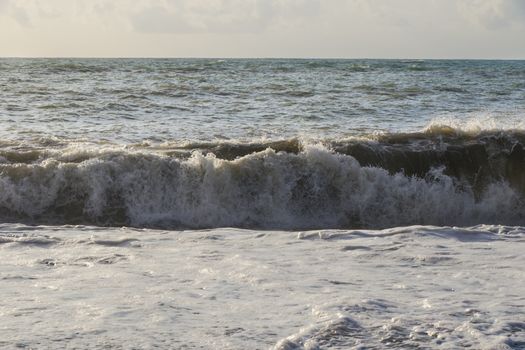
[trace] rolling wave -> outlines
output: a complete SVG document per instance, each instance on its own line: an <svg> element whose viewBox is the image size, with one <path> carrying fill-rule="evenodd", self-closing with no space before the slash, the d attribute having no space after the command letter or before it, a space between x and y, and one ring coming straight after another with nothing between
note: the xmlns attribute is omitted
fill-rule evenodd
<svg viewBox="0 0 525 350"><path fill-rule="evenodd" d="M356 228L380 228L419 224L432 225L525 224L525 134L521 131L488 131L472 134L445 128L435 128L421 133L376 135L370 138L339 140L326 140L313 144L297 139L270 142L238 143L199 143L127 146L105 145L92 146L56 142L54 146L5 144L0 149L0 220L4 222L67 224L177 228L238 227L273 229Z"/></svg>

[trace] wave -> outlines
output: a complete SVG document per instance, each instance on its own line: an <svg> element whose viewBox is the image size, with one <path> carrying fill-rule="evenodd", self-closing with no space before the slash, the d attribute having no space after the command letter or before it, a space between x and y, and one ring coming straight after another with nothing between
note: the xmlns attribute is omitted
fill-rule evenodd
<svg viewBox="0 0 525 350"><path fill-rule="evenodd" d="M144 144L123 147L109 144L92 145L42 141L40 145L22 146L12 142L0 146L0 221L37 224L78 224L172 228L238 227L272 229L355 228L380 228L411 225L465 226L479 224L525 225L525 133L521 131L486 131L474 134L443 127L434 127L420 133L375 135L367 138L340 140L325 140L313 144L297 139L270 142L232 143L220 142L152 145Z"/></svg>

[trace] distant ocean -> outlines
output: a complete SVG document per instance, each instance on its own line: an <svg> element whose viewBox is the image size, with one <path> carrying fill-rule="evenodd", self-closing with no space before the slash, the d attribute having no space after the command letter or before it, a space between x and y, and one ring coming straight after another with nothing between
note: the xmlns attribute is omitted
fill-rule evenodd
<svg viewBox="0 0 525 350"><path fill-rule="evenodd" d="M525 349L525 279L523 274L525 239L525 61L418 60L198 59L0 59L0 277L4 302L0 303L0 348L215 349L349 349L422 348Z"/></svg>

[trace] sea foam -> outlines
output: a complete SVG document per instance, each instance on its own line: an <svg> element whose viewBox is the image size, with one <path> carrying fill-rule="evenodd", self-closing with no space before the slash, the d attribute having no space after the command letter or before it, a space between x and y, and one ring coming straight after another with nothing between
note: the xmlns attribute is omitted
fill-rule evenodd
<svg viewBox="0 0 525 350"><path fill-rule="evenodd" d="M303 144L291 153L268 148L231 159L221 159L214 154L195 151L186 157L176 157L163 154L117 148L85 149L79 148L41 153L37 160L24 158L25 162L4 162L0 166L0 202L2 220L33 223L119 225L174 228L234 227L295 229L316 228L380 228L415 224L448 225L498 224L518 225L524 222L525 210L521 177L515 178L512 172L470 172L477 164L468 164L467 169L461 169L462 158L443 161L443 154L462 155L458 149L436 150L434 156L409 149L404 149L404 154L395 154L391 142L380 143L365 144L375 148L375 157L383 162L367 164L365 153L354 152L353 145L339 146L339 151L321 144ZM472 156L475 149L487 158L476 159L482 167L488 159L508 170L512 165L512 153L503 153L507 158L486 155L479 145L461 156ZM406 157L407 164L418 160L417 167L411 170L389 168L389 155L393 159ZM484 145L489 148L498 142L488 142ZM424 157L433 161L423 164Z"/></svg>

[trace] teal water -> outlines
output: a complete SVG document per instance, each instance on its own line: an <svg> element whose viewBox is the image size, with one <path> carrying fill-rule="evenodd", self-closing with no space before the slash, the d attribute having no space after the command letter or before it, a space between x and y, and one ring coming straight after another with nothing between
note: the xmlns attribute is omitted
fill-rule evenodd
<svg viewBox="0 0 525 350"><path fill-rule="evenodd" d="M387 60L376 60L180 59L0 59L0 136L9 139L27 139L42 137L80 138L126 143L187 140L191 141L273 139L297 137L334 138L378 132L403 132L420 130L436 119L445 118L460 122L475 119L485 119L513 126L522 121L525 104L525 61Z"/></svg>

